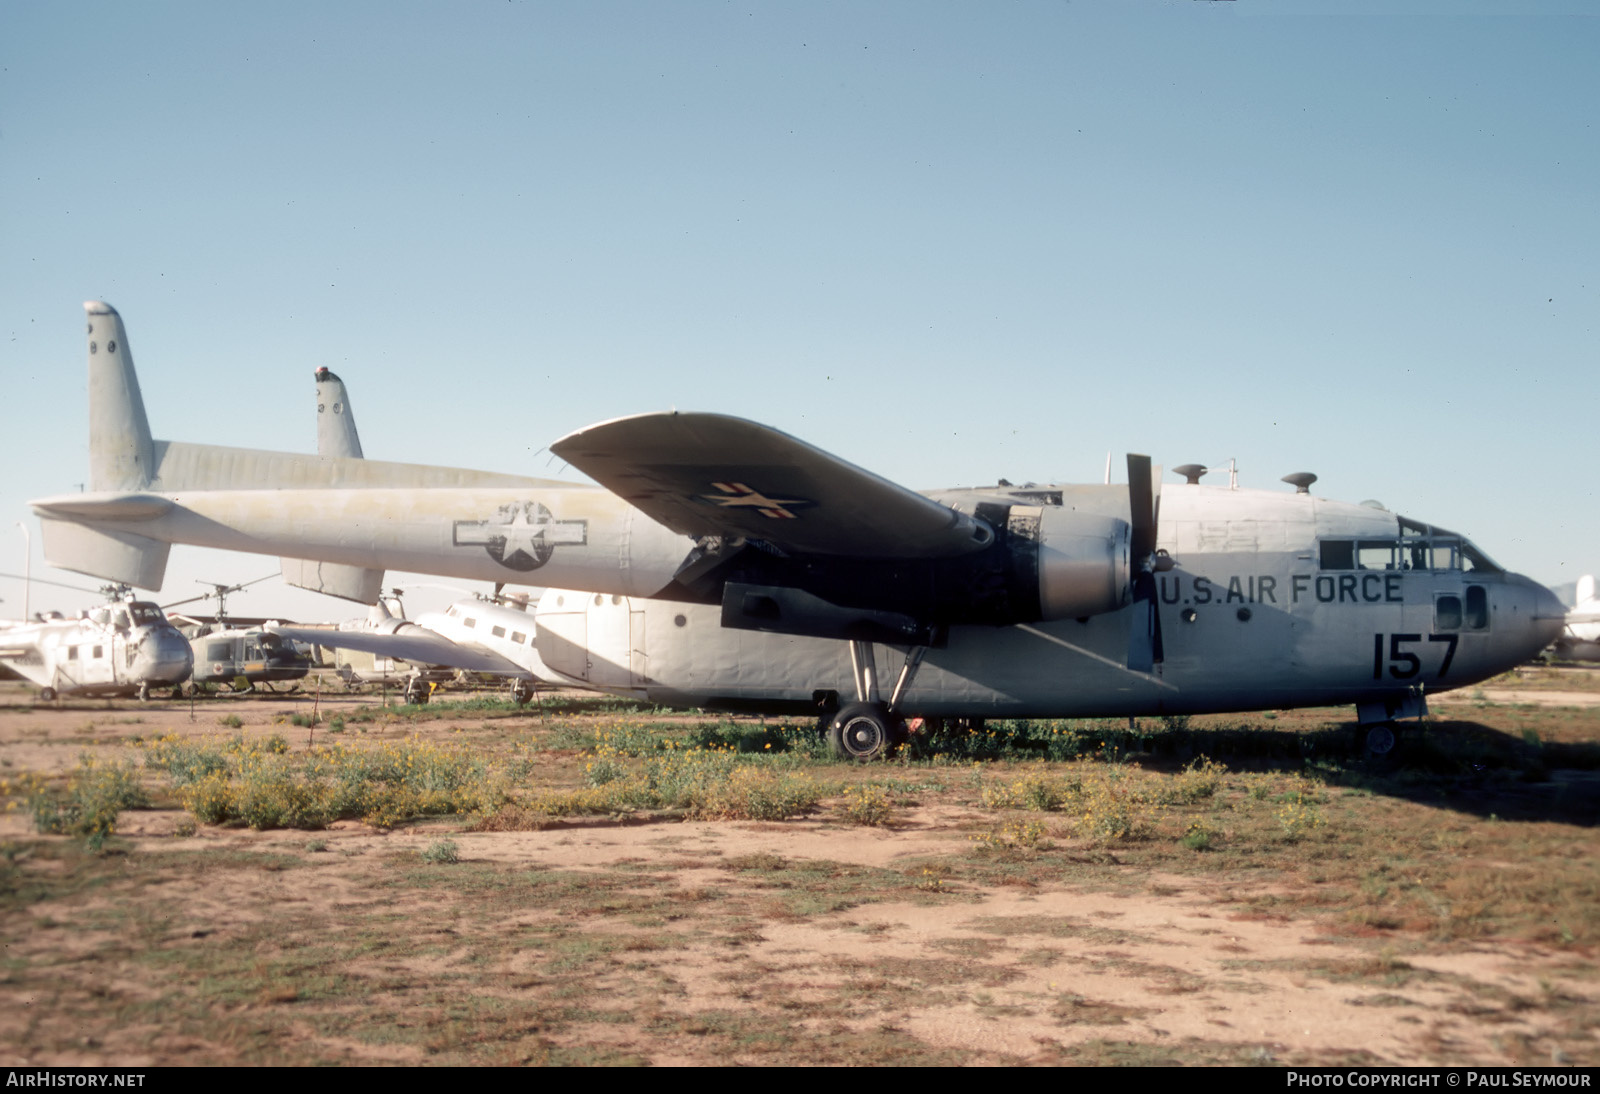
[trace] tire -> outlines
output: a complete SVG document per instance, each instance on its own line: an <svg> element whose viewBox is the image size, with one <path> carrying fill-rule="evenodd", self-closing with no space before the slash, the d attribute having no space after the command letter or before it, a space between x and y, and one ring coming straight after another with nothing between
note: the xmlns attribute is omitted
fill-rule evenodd
<svg viewBox="0 0 1600 1094"><path fill-rule="evenodd" d="M884 758L892 752L898 736L896 727L899 719L889 714L882 704L856 702L844 706L833 718L828 727L828 740L835 757L865 762Z"/></svg>
<svg viewBox="0 0 1600 1094"><path fill-rule="evenodd" d="M1400 741L1400 727L1391 721L1358 727L1357 734L1358 750L1363 758L1381 762L1391 762L1396 756Z"/></svg>
<svg viewBox="0 0 1600 1094"><path fill-rule="evenodd" d="M518 679L511 684L511 697L518 706L527 704L534 696L534 687L530 682Z"/></svg>
<svg viewBox="0 0 1600 1094"><path fill-rule="evenodd" d="M41 701L46 702L51 702L55 701L57 697L57 691L53 688L47 686L41 689L40 696Z"/></svg>

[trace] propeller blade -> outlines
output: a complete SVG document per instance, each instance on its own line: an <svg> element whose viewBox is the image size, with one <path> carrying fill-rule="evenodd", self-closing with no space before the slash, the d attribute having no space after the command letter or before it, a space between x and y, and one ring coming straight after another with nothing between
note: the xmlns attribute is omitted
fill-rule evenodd
<svg viewBox="0 0 1600 1094"><path fill-rule="evenodd" d="M1146 566L1148 558L1154 553L1156 540L1155 507L1151 481L1151 461L1148 456L1128 454L1127 459L1129 497L1130 501L1131 555L1136 564L1142 568Z"/></svg>
<svg viewBox="0 0 1600 1094"><path fill-rule="evenodd" d="M1130 537L1130 566L1133 570L1132 589L1133 609L1130 614L1128 666L1133 671L1149 673L1164 657L1155 570L1171 568L1170 559L1157 559L1157 504L1150 457L1128 453L1127 458L1131 532Z"/></svg>
<svg viewBox="0 0 1600 1094"><path fill-rule="evenodd" d="M1163 654L1159 614L1156 601L1156 583L1153 574L1148 573L1139 574L1134 583L1134 594L1130 621L1128 667L1133 671L1147 673L1152 671L1155 664L1163 661Z"/></svg>

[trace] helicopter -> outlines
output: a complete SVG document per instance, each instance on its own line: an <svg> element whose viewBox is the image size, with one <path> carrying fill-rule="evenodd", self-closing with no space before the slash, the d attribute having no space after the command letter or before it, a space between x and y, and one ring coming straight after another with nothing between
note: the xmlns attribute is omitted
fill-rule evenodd
<svg viewBox="0 0 1600 1094"><path fill-rule="evenodd" d="M171 604L168 608L203 600L217 599L217 610L213 622L203 622L182 616L194 628L189 638L193 653L194 669L189 687L203 685L226 685L231 691L249 692L259 685L303 679L313 666L312 659L291 641L271 633L262 626L228 627L225 598L267 577L230 586L212 582L199 582L212 586L213 592Z"/></svg>
<svg viewBox="0 0 1600 1094"><path fill-rule="evenodd" d="M133 696L146 700L155 688L176 688L192 675L193 656L189 644L155 603L134 599L126 586L106 586L109 602L70 619L59 612L40 612L32 620L0 622L0 662L40 687L40 698L48 703L64 695Z"/></svg>

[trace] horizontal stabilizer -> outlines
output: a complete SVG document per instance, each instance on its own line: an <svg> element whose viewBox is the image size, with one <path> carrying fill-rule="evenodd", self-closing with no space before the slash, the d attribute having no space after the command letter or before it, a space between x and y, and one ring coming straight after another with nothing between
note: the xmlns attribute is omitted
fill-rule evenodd
<svg viewBox="0 0 1600 1094"><path fill-rule="evenodd" d="M124 532L100 530L68 520L55 519L40 514L44 559L52 566L144 589L160 590L171 544Z"/></svg>
<svg viewBox="0 0 1600 1094"><path fill-rule="evenodd" d="M61 495L32 502L33 507L42 517L46 514L61 518L94 521L140 521L157 519L174 509L174 502L156 495L104 492L87 494L81 493Z"/></svg>
<svg viewBox="0 0 1600 1094"><path fill-rule="evenodd" d="M289 585L369 605L377 602L380 596L384 571L347 565L284 557L280 560L283 579Z"/></svg>

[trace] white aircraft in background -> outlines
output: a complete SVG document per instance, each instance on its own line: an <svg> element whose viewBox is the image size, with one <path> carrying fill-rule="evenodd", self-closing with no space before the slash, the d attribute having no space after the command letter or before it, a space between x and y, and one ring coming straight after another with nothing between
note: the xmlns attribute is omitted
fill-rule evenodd
<svg viewBox="0 0 1600 1094"><path fill-rule="evenodd" d="M1564 631L1553 643L1556 656L1563 659L1583 661L1600 661L1600 598L1597 594L1595 575L1584 575L1577 582L1574 608L1566 614Z"/></svg>
<svg viewBox="0 0 1600 1094"><path fill-rule="evenodd" d="M1525 661L1554 640L1565 620L1559 601L1540 584L1502 569L1465 537L1370 505L1343 504L1309 495L1310 475L1287 476L1294 493L1189 484L1163 489L1146 456L1129 456L1129 486L1047 484L914 493L770 427L724 415L660 413L608 421L559 439L551 450L601 483L595 487L456 469L223 448L152 440L120 317L107 304L89 303L90 491L34 501L51 564L149 588L159 587L171 542L266 554L362 569L389 568L496 582L538 580L602 598L539 628L546 665L565 673L563 642L601 677L628 678L630 687L768 709L813 707L835 712L828 733L837 751L862 758L883 754L909 717L1158 716L1353 703L1372 752L1393 747L1395 719L1426 713L1425 692L1469 685ZM901 662L889 689L876 668L879 651Z"/></svg>
<svg viewBox="0 0 1600 1094"><path fill-rule="evenodd" d="M129 599L94 608L71 620L51 611L29 622L0 622L0 662L40 687L40 699L49 702L61 695L135 695L146 700L155 688L174 688L190 677L193 661L189 643L154 603Z"/></svg>
<svg viewBox="0 0 1600 1094"><path fill-rule="evenodd" d="M468 597L452 604L443 612L420 614L414 622L397 616L381 600L366 618L332 627L299 625L269 624L266 630L279 638L334 648L357 650L422 666L442 666L509 679L511 696L518 704L529 702L539 681L555 682L557 678L544 667L535 644L535 616L529 612ZM425 703L430 693L424 671L410 674L404 688L407 703Z"/></svg>

